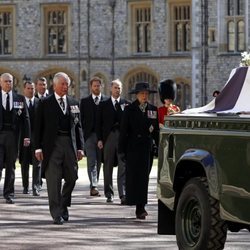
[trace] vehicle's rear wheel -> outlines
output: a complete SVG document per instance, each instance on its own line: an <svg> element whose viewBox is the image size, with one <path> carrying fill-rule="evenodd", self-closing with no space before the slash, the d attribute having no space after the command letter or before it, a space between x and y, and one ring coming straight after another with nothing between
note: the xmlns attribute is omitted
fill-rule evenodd
<svg viewBox="0 0 250 250"><path fill-rule="evenodd" d="M223 249L226 240L227 230L226 223L220 218L219 209L219 202L211 196L208 191L208 186L206 178L201 178L197 177L189 180L184 187L180 195L177 207L175 223L177 243L180 250L202 250L211 249L216 250Z"/></svg>

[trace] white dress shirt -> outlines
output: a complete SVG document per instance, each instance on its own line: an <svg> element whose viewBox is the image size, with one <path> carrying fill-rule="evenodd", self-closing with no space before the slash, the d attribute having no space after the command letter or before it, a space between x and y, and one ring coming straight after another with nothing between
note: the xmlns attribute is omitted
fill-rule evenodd
<svg viewBox="0 0 250 250"><path fill-rule="evenodd" d="M6 108L6 104L7 92L6 92L2 90L2 104L4 108L5 110ZM11 111L13 107L13 100L12 89L9 93L10 108Z"/></svg>
<svg viewBox="0 0 250 250"><path fill-rule="evenodd" d="M67 106L66 95L62 96L62 97L55 93L54 93L59 106L64 114L66 114ZM60 100L58 99L62 98L64 102L64 105L65 109L63 110L62 106L60 104Z"/></svg>

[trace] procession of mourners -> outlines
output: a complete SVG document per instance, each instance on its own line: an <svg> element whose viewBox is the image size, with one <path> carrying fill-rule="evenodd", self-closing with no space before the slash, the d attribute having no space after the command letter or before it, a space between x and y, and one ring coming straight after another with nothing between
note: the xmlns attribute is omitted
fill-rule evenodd
<svg viewBox="0 0 250 250"><path fill-rule="evenodd" d="M19 200L15 198L15 172L17 159L20 163L22 182L22 194L27 195L40 196L40 192L47 192L49 206L48 211L54 224L61 225L70 219L69 208L78 176L78 169L79 161L86 156L86 175L89 179L89 195L93 198L103 196L107 203L113 203L115 194L113 179L113 169L117 166L117 193L121 206L135 206L135 218L139 220L145 220L148 215L146 208L148 201L148 186L153 160L158 155L159 129L164 126L164 116L180 112L180 108L173 104L176 94L176 85L172 79L163 80L159 84L158 91L152 87L152 83L140 81L135 83L134 88L129 91L132 100L123 99L123 84L120 79L113 79L110 84L110 97L102 94L103 83L101 78L94 76L89 82L89 95L78 100L67 94L72 80L65 72L57 72L53 78L53 84L48 92L46 77L39 77L34 83L30 80L25 81L23 87L23 93L17 93L14 87L14 77L9 73L3 73L0 77L0 177L4 200L8 204L13 204ZM163 103L163 107L156 107L149 101L152 94ZM103 175L103 195L100 189L99 177L102 165ZM32 177L28 175L32 166Z"/></svg>

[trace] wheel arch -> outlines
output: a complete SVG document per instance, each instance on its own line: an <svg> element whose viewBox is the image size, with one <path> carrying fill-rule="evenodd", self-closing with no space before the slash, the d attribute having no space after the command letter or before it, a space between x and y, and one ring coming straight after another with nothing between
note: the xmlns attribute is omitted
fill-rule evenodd
<svg viewBox="0 0 250 250"><path fill-rule="evenodd" d="M197 149L190 149L186 150L177 163L175 173L173 188L177 195L177 199L182 189L185 184L190 178L197 177L206 177L208 182L209 190L210 195L216 199L219 199L220 188L220 182L216 160L213 155L209 152L205 150Z"/></svg>

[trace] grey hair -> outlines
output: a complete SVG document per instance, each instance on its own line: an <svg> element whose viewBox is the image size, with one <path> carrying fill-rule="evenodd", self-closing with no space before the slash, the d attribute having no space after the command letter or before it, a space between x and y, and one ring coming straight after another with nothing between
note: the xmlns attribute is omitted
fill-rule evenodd
<svg viewBox="0 0 250 250"><path fill-rule="evenodd" d="M0 75L0 79L5 78L3 77L8 77L12 78L13 81L13 76L9 73L4 73Z"/></svg>
<svg viewBox="0 0 250 250"><path fill-rule="evenodd" d="M66 73L62 72L59 72L55 74L53 78L53 83L56 84L58 83L58 79L62 77L63 78L65 79L68 84L69 87L71 82L71 81L69 77Z"/></svg>
<svg viewBox="0 0 250 250"><path fill-rule="evenodd" d="M123 85L119 78L117 79L112 81L111 84L111 88L113 85L114 84L118 84L122 89L122 85Z"/></svg>

